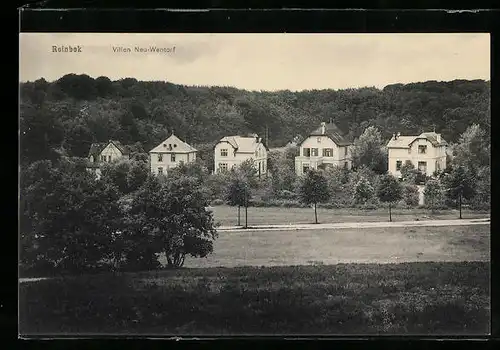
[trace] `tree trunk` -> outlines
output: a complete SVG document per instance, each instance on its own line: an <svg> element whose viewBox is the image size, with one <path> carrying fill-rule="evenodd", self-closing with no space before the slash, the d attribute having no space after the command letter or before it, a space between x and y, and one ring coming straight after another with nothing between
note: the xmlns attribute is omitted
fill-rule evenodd
<svg viewBox="0 0 500 350"><path fill-rule="evenodd" d="M389 201L389 216L390 220L388 221L392 222L392 217L391 208L391 204Z"/></svg>
<svg viewBox="0 0 500 350"><path fill-rule="evenodd" d="M462 195L463 194L459 193L459 218L462 219Z"/></svg>
<svg viewBox="0 0 500 350"><path fill-rule="evenodd" d="M240 223L240 205L238 205L238 226L242 225Z"/></svg>
<svg viewBox="0 0 500 350"><path fill-rule="evenodd" d="M249 227L248 226L248 218L247 211L248 207L246 204L245 209L245 228Z"/></svg>
<svg viewBox="0 0 500 350"><path fill-rule="evenodd" d="M318 224L317 213L317 206L315 202L314 204L315 218L315 223Z"/></svg>

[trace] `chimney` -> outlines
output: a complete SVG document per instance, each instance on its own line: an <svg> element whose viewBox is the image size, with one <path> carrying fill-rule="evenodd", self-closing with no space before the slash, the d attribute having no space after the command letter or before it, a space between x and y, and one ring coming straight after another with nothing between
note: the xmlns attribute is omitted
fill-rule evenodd
<svg viewBox="0 0 500 350"><path fill-rule="evenodd" d="M327 123L323 122L321 124L321 134L325 134L326 132L326 124Z"/></svg>
<svg viewBox="0 0 500 350"><path fill-rule="evenodd" d="M441 134L437 133L439 134L435 134L438 135L436 137L438 142L441 143Z"/></svg>
<svg viewBox="0 0 500 350"><path fill-rule="evenodd" d="M398 137L401 135L399 131L397 134L397 138Z"/></svg>
<svg viewBox="0 0 500 350"><path fill-rule="evenodd" d="M395 133L393 133L392 136L395 141L397 138Z"/></svg>

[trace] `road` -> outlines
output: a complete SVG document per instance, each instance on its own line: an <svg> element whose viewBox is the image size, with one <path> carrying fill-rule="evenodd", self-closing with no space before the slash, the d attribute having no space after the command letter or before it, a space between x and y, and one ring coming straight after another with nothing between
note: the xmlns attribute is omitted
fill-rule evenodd
<svg viewBox="0 0 500 350"><path fill-rule="evenodd" d="M222 232L257 231L274 231L307 230L338 229L346 229L353 228L358 229L373 228L396 227L421 227L444 226L455 226L478 225L490 225L490 218L484 218L482 219L431 220L419 221L382 222L360 222L340 223L306 224L297 224L265 225L252 225L245 229L241 226L221 226L217 228L217 231Z"/></svg>

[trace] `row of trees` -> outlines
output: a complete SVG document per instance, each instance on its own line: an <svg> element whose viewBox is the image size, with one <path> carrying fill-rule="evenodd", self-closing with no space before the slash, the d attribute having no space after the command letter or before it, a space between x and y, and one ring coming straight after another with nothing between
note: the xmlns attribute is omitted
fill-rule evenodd
<svg viewBox="0 0 500 350"><path fill-rule="evenodd" d="M188 173L174 172L164 178L153 177L144 162L126 161L104 167L100 181L85 170L85 163L81 160L63 159L56 163L49 160L36 161L21 171L21 259L23 270L46 274L54 272L78 273L105 269L110 270L136 270L158 268L160 255L164 256L169 267L178 267L183 265L186 255L204 257L213 250L213 242L217 235L213 215L206 207L210 204L207 190L201 186L199 178Z"/></svg>

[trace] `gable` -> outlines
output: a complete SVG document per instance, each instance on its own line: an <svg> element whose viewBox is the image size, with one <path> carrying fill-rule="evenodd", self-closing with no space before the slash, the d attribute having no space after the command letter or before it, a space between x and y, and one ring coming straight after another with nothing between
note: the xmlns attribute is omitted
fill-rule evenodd
<svg viewBox="0 0 500 350"><path fill-rule="evenodd" d="M298 146L301 147L305 140L309 139L311 137L325 136L327 137L338 146L348 146L353 143L347 138L347 133L342 130L336 125L331 122L324 125L325 132L323 134L323 126L321 126L312 131L302 142L300 142Z"/></svg>
<svg viewBox="0 0 500 350"><path fill-rule="evenodd" d="M242 153L247 154L254 153L258 148L261 145L267 149L267 147L263 144L262 140L257 141L256 137L229 136L225 136L215 146L214 148L222 148L218 145L225 143L232 147L236 153Z"/></svg>
<svg viewBox="0 0 500 350"><path fill-rule="evenodd" d="M158 145L152 149L149 153L189 153L198 152L195 148L183 141L176 136L172 135Z"/></svg>

